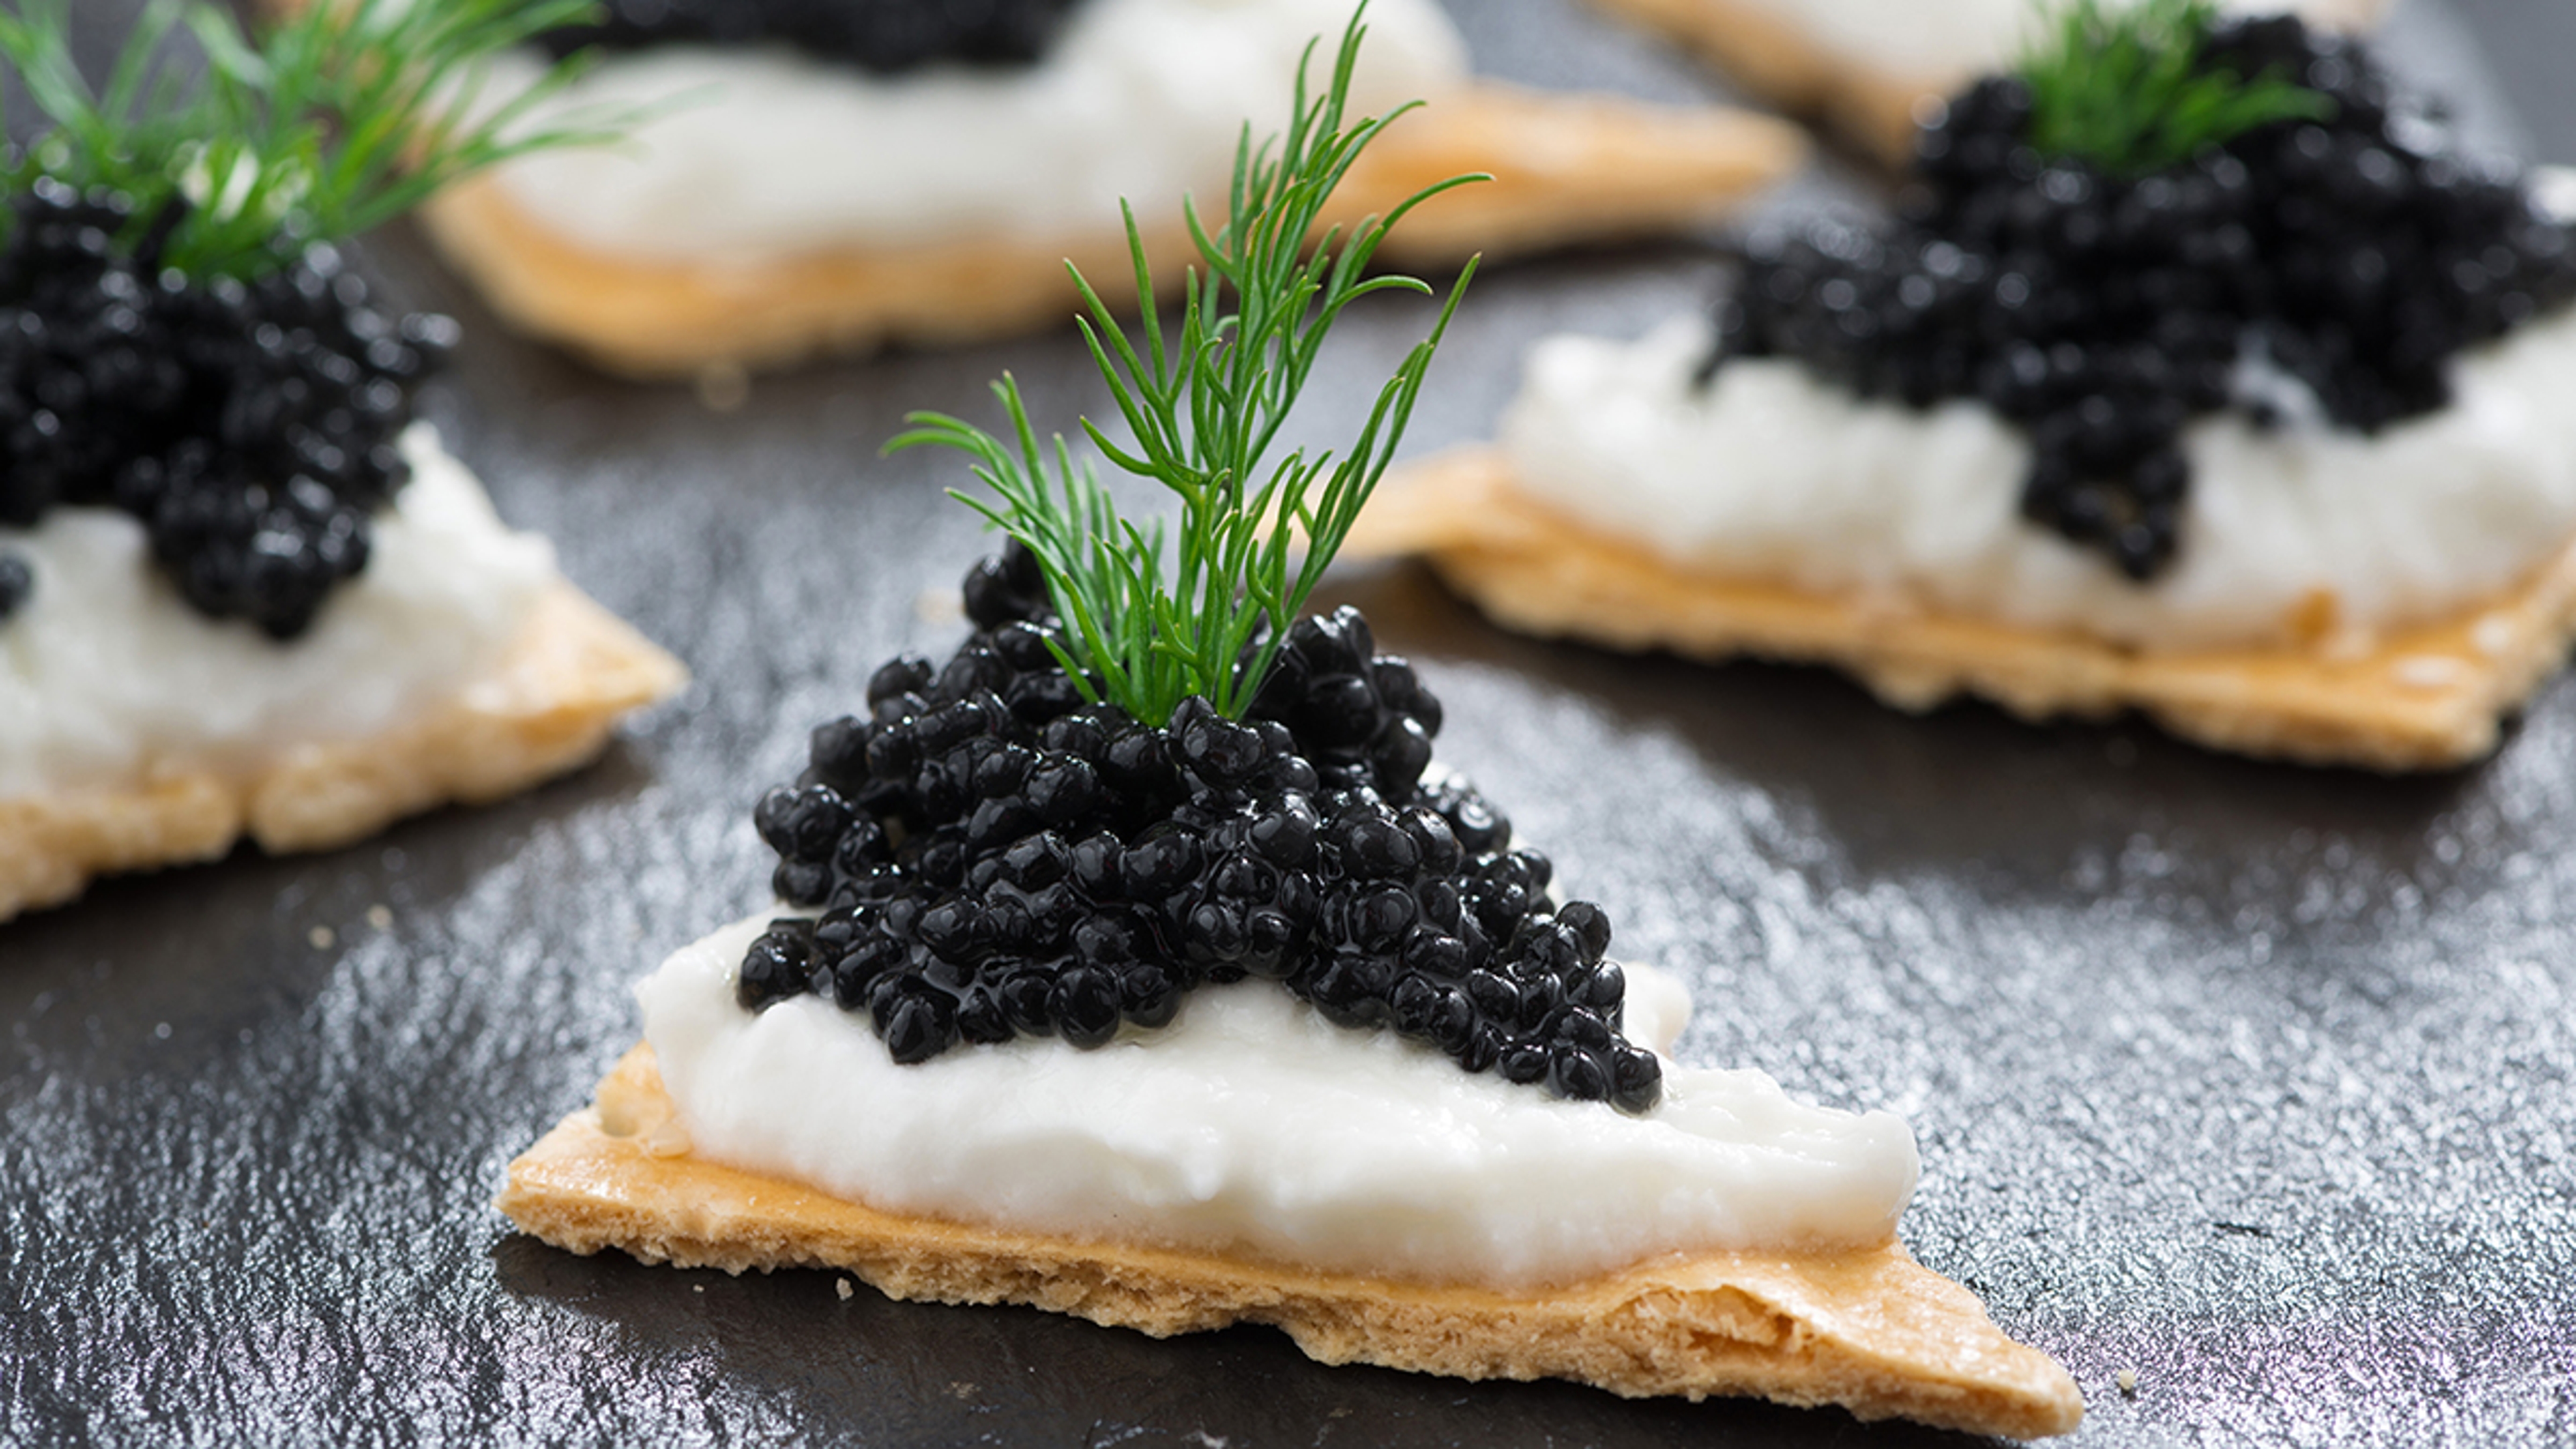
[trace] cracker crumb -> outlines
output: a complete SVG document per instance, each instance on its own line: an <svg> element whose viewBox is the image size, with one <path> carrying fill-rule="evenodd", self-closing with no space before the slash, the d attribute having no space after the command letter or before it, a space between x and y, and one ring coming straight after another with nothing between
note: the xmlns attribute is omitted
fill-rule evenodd
<svg viewBox="0 0 2576 1449"><path fill-rule="evenodd" d="M694 1292L701 1293L705 1292L705 1286L701 1284L692 1285Z"/></svg>
<svg viewBox="0 0 2576 1449"><path fill-rule="evenodd" d="M708 364L697 373L694 386L699 400L710 412L725 413L737 411L747 403L751 390L750 375L740 363L729 360L723 360Z"/></svg>
<svg viewBox="0 0 2576 1449"><path fill-rule="evenodd" d="M951 1395L962 1402L970 1400L978 1393L978 1384L965 1381L953 1381L950 1386Z"/></svg>
<svg viewBox="0 0 2576 1449"><path fill-rule="evenodd" d="M2135 1396L2138 1382L2138 1374L2134 1369L2122 1368L2116 1375L2117 1386L2123 1395Z"/></svg>
<svg viewBox="0 0 2576 1449"><path fill-rule="evenodd" d="M836 1280L836 1292L839 1299L846 1302L854 1297L854 1288L850 1279L845 1277Z"/></svg>
<svg viewBox="0 0 2576 1449"><path fill-rule="evenodd" d="M328 925L318 925L311 928L307 935L308 942L315 950L325 950L330 948L336 943L336 933Z"/></svg>
<svg viewBox="0 0 2576 1449"><path fill-rule="evenodd" d="M370 905L365 913L365 920L371 928L381 931L392 928L394 918L390 907L381 903Z"/></svg>

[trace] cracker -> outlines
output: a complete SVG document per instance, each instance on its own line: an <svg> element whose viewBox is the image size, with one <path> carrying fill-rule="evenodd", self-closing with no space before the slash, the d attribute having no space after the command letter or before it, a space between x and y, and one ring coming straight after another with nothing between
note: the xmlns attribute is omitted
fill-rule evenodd
<svg viewBox="0 0 2576 1449"><path fill-rule="evenodd" d="M685 376L714 368L782 366L814 353L863 351L893 342L951 343L1066 322L1079 306L1062 264L1070 258L1114 302L1133 300L1133 269L1123 234L1114 228L1042 241L977 234L921 246L853 247L766 261L656 261L584 248L544 228L492 177L455 186L421 211L433 239L502 316L527 333L564 345L610 371L640 377ZM1714 108L1667 108L1611 97L1552 95L1481 82L1400 119L1362 157L1336 193L1330 223L1384 213L1417 190L1462 172L1493 171L1497 180L1444 194L1408 216L1381 251L1394 264L1453 264L1480 250L1489 256L1670 232L1712 220L1801 165L1807 147L1795 129L1768 118ZM1158 277L1175 286L1195 253L1177 222L1146 234Z"/></svg>
<svg viewBox="0 0 2576 1449"><path fill-rule="evenodd" d="M1645 548L1557 514L1516 488L1500 450L1468 447L1411 466L1380 489L1341 552L1344 559L1421 553L1453 588L1514 630L1714 660L1739 655L1838 665L1896 708L1923 711L1959 693L1980 696L2025 719L2106 716L2135 708L2181 737L2234 753L2395 772L2452 768L2494 750L2502 722L2563 662L2576 627L2576 542L2511 588L2452 618L2360 639L2327 631L2301 646L2179 652L2144 652L2068 631L2031 629L1953 614L1897 609L1880 600L1814 594L1765 580L1697 574Z"/></svg>
<svg viewBox="0 0 2576 1449"><path fill-rule="evenodd" d="M1661 33L1743 82L1759 97L1783 109L1815 116L1889 166L1901 168L1912 156L1919 109L1961 90L1971 77L1893 71L1841 52L1784 11L1792 7L1779 0L1592 0L1600 8ZM2386 11L2390 0L2299 0L2289 5L2317 24L2355 32L2369 29Z"/></svg>
<svg viewBox="0 0 2576 1449"><path fill-rule="evenodd" d="M514 793L596 757L618 717L675 693L687 677L679 663L566 582L542 596L508 655L490 672L423 716L366 739L297 743L246 770L220 770L183 762L167 762L142 779L0 802L0 918L71 899L96 875L215 859L245 835L277 853L329 849L374 833L398 818L450 802L483 803Z"/></svg>
<svg viewBox="0 0 2576 1449"><path fill-rule="evenodd" d="M1517 1293L1326 1274L1193 1252L1090 1243L887 1214L787 1183L693 1158L647 1046L637 1046L600 1085L597 1105L572 1114L512 1165L496 1205L527 1233L579 1254L617 1247L644 1261L733 1271L810 1267L849 1271L894 1298L959 1303L1017 1302L1159 1337L1244 1323L1276 1325L1321 1363L1361 1362L1470 1379L1568 1377L1627 1396L1753 1394L1796 1405L1839 1404L1863 1419L1898 1417L1978 1432L2025 1437L2071 1431L2082 1415L2075 1383L2046 1355L2006 1338L1966 1289L1915 1264L1899 1245L1807 1256L1752 1253L1679 1254L1562 1289Z"/></svg>

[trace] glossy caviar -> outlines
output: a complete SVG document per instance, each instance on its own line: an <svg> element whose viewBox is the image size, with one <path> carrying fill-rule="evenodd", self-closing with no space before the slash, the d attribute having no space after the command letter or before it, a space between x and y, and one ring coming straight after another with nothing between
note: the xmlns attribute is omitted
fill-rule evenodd
<svg viewBox="0 0 2576 1449"><path fill-rule="evenodd" d="M628 49L673 42L730 46L775 43L879 73L896 73L941 60L983 64L1024 64L1038 59L1065 15L1081 0L608 0L604 22L550 32L543 41L559 57L589 44Z"/></svg>
<svg viewBox="0 0 2576 1449"><path fill-rule="evenodd" d="M251 282L195 282L159 266L159 245L179 202L129 248L118 244L134 219L122 197L41 179L11 202L14 224L0 253L0 525L30 527L56 505L114 506L144 525L154 558L190 605L211 618L243 618L281 641L303 633L334 587L367 565L373 513L409 478L396 441L412 419L412 389L453 343L454 323L436 316L398 316L375 308L366 285L328 245L304 248L288 266ZM0 617L26 598L32 585L22 561L0 560Z"/></svg>
<svg viewBox="0 0 2576 1449"><path fill-rule="evenodd" d="M1548 859L1512 845L1509 822L1462 781L1424 783L1441 709L1403 659L1376 654L1367 623L1351 608L1299 623L1244 722L1228 721L1194 697L1160 730L1081 698L1046 646L1053 621L1034 559L1016 543L968 576L965 598L977 632L942 666L914 656L887 663L871 681L869 718L840 718L814 731L808 770L761 800L755 823L778 856L776 891L820 918L777 920L744 957L737 996L748 1010L809 991L868 1016L897 1062L920 1063L957 1046L1055 1034L1085 1049L1109 1042L1123 1026L1168 1025L1194 986L1270 978L1344 1027L1386 1027L1435 1046L1467 1069L1643 1112L1661 1096L1658 1059L1621 1036L1625 981L1604 955L1611 926L1595 905L1550 903Z"/></svg>
<svg viewBox="0 0 2576 1449"><path fill-rule="evenodd" d="M2034 452L2020 502L2025 517L2106 555L2132 579L2151 580L2172 562L2191 471L2181 436L2193 419L2233 406L2268 424L2313 404L2333 424L2367 434L2446 405L2451 357L2576 298L2576 253L2568 226L2538 214L2513 176L2461 158L2433 117L2400 101L2355 43L2283 17L2220 23L2205 36L2203 67L2295 79L2331 102L2330 118L2263 124L2169 169L2127 178L2031 146L2032 93L2019 78L1988 78L1958 97L1921 133L1902 223L1886 232L1833 223L1748 244L1741 285L1719 304L1716 368L1732 357L1786 356L1862 395L1924 408L1951 398L1977 398L2027 431Z"/></svg>

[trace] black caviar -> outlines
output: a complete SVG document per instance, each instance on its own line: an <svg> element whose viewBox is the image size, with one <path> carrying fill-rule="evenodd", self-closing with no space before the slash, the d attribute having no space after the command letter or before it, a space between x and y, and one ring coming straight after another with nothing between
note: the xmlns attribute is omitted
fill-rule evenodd
<svg viewBox="0 0 2576 1449"><path fill-rule="evenodd" d="M1263 976L1347 1027L1386 1027L1435 1046L1467 1069L1643 1112L1661 1096L1658 1060L1623 1038L1624 975L1604 957L1611 925L1596 905L1550 903L1548 858L1512 845L1509 821L1462 781L1424 782L1441 708L1403 659L1376 654L1368 625L1352 608L1299 622L1244 722L1224 719L1200 699L1185 700L1165 729L1146 726L1112 705L1086 705L1046 645L1053 621L1034 559L1015 543L968 575L965 597L976 631L944 665L909 656L887 663L870 683L868 716L836 719L813 732L808 770L759 801L756 826L777 855L776 892L820 918L776 920L743 959L737 997L750 1010L808 991L867 1014L897 1062L920 1063L958 1045L1057 1034L1080 1048L1105 1044L1125 1025L1164 1026L1193 987Z"/></svg>
<svg viewBox="0 0 2576 1449"><path fill-rule="evenodd" d="M2106 554L2131 578L2151 579L2171 562L2190 471L2179 437L2192 418L2234 405L2270 422L2286 390L2264 382L2285 373L2303 383L2334 424L2368 434L2447 404L2449 358L2576 297L2576 253L2568 226L2538 214L2512 175L2457 155L2437 116L2400 98L2354 42L2285 17L2222 22L2208 33L2203 68L2295 80L2332 102L2330 119L2270 122L2168 170L2127 178L2028 145L2032 93L2018 78L1988 78L1957 97L1921 133L1901 225L1884 232L1831 222L1748 244L1741 285L1719 304L1718 366L1731 357L1787 356L1863 396L1922 406L1973 396L2026 430L2034 449L2020 504L2025 517Z"/></svg>
<svg viewBox="0 0 2576 1449"><path fill-rule="evenodd" d="M409 477L395 442L412 419L412 389L453 343L454 323L438 316L397 316L372 306L368 287L330 246L309 246L259 281L197 280L161 268L158 251L184 202L153 218L135 218L123 196L40 179L10 202L12 226L0 251L0 524L29 527L56 505L113 505L144 523L154 558L190 604L209 617L246 619L279 640L303 633L332 589L368 563L372 515ZM0 577L0 616L29 584L21 561L16 590Z"/></svg>
<svg viewBox="0 0 2576 1449"><path fill-rule="evenodd" d="M1037 60L1076 0L607 0L602 23L551 31L542 41L559 57L591 44L626 50L673 42L732 46L777 43L877 73L895 73L940 60L982 64L1023 64Z"/></svg>

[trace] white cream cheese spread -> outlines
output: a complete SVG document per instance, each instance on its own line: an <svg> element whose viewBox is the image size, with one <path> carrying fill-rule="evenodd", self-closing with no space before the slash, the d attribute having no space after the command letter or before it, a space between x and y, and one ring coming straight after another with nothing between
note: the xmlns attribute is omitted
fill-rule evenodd
<svg viewBox="0 0 2576 1449"><path fill-rule="evenodd" d="M2185 435L2192 476L2175 562L2148 585L2128 581L2107 559L2021 517L2017 507L2030 449L2016 429L1971 399L1922 410L1857 397L1786 359L1732 360L1704 391L1693 378L1710 345L1705 323L1674 323L1635 343L1558 336L1536 347L1500 435L1521 486L1548 506L1698 570L2041 628L2063 628L2150 648L2277 644L2315 630L2321 597L2338 627L2363 631L2446 617L2512 586L2576 534L2576 313L2526 325L2453 361L2454 404L2369 437L2296 416L2268 432L2235 410L2200 419ZM2275 373L2270 391L2304 389Z"/></svg>
<svg viewBox="0 0 2576 1449"><path fill-rule="evenodd" d="M2047 11L2028 0L1738 0L1791 25L1828 50L1876 70L1945 90L2005 65L2023 47ZM2314 20L2331 22L2361 9L2351 0L2310 0L2301 4L2280 0L2221 0L2220 9L2242 15L2299 11ZM2141 0L2105 0L2109 9L2127 8Z"/></svg>
<svg viewBox="0 0 2576 1449"><path fill-rule="evenodd" d="M1174 1025L1082 1052L1052 1038L961 1048L917 1066L896 1066L864 1017L807 994L749 1013L734 1002L735 970L766 917L733 924L678 952L637 987L649 1040L696 1157L798 1181L879 1209L1074 1237L1231 1252L1314 1269L1516 1288L1561 1283L1688 1249L1825 1249L1886 1243L1913 1189L1919 1165L1908 1125L1883 1110L1862 1115L1798 1104L1761 1072L1667 1068L1662 1105L1640 1118L1464 1071L1434 1051L1393 1035L1334 1027L1272 982L1253 981L1192 991ZM1666 1049L1686 1008L1671 978L1631 968L1630 1037Z"/></svg>
<svg viewBox="0 0 2576 1449"><path fill-rule="evenodd" d="M1275 133L1287 119L1291 81L1306 45L1322 36L1308 88L1321 92L1352 0L1092 0L1076 9L1045 58L1032 68L980 70L947 64L887 78L778 48L663 47L612 57L552 105L669 104L619 149L553 151L517 162L499 174L513 202L550 231L593 250L642 259L751 262L821 248L928 244L963 235L1046 239L1100 228L1123 196L1143 215L1169 215L1184 192L1220 204L1248 110L1254 136ZM1356 114L1452 90L1468 73L1463 43L1435 0L1375 0L1352 92ZM522 76L500 75L502 85L534 79L538 63L521 57Z"/></svg>
<svg viewBox="0 0 2576 1449"><path fill-rule="evenodd" d="M384 729L493 666L513 642L537 599L557 576L549 543L502 526L474 476L442 448L434 427L416 423L400 441L415 476L375 518L369 565L332 595L311 629L291 643L274 642L246 622L210 620L188 606L154 564L143 526L121 511L100 507L58 507L31 529L0 528L0 549L30 563L35 587L27 602L0 624L0 800L148 775L167 762L220 769L245 766L300 742L358 737Z"/></svg>

